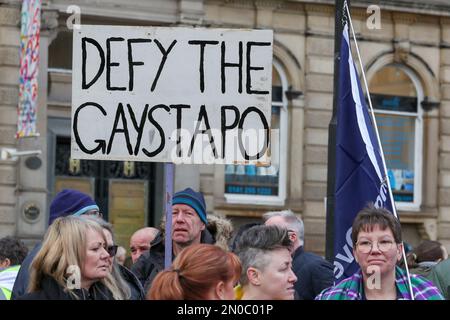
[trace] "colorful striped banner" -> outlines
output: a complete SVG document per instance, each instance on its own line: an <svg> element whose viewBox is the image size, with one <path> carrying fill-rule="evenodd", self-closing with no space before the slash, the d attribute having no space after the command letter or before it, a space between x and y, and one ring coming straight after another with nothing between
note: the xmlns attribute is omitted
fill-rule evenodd
<svg viewBox="0 0 450 320"><path fill-rule="evenodd" d="M19 138L39 135L36 131L37 108L38 86L39 45L40 39L40 27L41 5L41 0L23 0L21 19L20 72L19 102L18 107L18 124L16 138Z"/></svg>

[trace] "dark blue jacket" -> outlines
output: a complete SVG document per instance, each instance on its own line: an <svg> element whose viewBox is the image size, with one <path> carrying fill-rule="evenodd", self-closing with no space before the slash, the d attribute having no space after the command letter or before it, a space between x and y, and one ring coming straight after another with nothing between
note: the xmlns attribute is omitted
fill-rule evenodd
<svg viewBox="0 0 450 320"><path fill-rule="evenodd" d="M298 279L294 286L297 294L296 297L300 300L312 300L324 289L333 285L334 281L334 270L333 265L326 260L319 256L305 251L301 245L293 254L293 270Z"/></svg>
<svg viewBox="0 0 450 320"><path fill-rule="evenodd" d="M30 279L30 275L29 271L32 261L42 247L42 243L40 241L28 254L22 263L18 274L14 283L11 299L15 300L19 297L27 293L27 289Z"/></svg>

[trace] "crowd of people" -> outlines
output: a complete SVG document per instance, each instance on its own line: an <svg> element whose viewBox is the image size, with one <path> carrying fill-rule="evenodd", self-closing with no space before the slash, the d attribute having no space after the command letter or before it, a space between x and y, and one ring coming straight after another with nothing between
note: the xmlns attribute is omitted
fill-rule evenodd
<svg viewBox="0 0 450 320"><path fill-rule="evenodd" d="M136 231L130 239L131 266L126 267L126 249L116 244L113 226L105 220L94 200L88 195L76 190L65 189L56 195L50 206L48 227L43 239L31 251L18 239L10 236L0 239L0 300L251 300L436 300L449 299L450 283L450 264L447 251L438 241L425 240L408 253L406 266L402 257L404 251L400 223L389 211L369 206L360 211L353 223L352 230L353 255L360 269L350 277L339 281L335 281L333 265L322 257L304 250L304 225L300 217L289 210L265 213L260 223L246 224L234 231L231 221L208 213L203 194L188 188L174 194L172 200L172 266L165 268L165 237L164 220L159 227L147 227Z"/></svg>

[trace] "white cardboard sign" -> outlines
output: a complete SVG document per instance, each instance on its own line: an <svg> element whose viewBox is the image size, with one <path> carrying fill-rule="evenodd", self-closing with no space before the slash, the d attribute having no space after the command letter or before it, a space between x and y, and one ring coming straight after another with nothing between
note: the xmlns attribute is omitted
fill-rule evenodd
<svg viewBox="0 0 450 320"><path fill-rule="evenodd" d="M76 159L147 161L182 163L217 163L228 164L239 163L270 164L270 151L271 97L273 32L269 30L246 30L148 27L101 26L82 25L80 29L74 29L73 46L72 104L72 122L71 157Z"/></svg>

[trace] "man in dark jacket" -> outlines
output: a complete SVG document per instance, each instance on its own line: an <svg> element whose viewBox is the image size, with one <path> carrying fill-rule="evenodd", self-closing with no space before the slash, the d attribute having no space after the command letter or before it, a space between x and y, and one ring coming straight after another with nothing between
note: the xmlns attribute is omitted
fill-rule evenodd
<svg viewBox="0 0 450 320"><path fill-rule="evenodd" d="M334 281L334 276L333 265L326 260L319 256L311 253L305 252L303 248L304 242L304 226L302 220L289 210L284 211L270 212L263 215L266 225L278 225L287 228L292 244L292 256L293 260L292 265L293 270L298 279L294 286L296 293L296 298L300 300L312 300L324 289L333 285Z"/></svg>
<svg viewBox="0 0 450 320"><path fill-rule="evenodd" d="M172 201L172 236L173 258L184 248L193 244L200 243L214 244L215 240L211 233L205 228L208 223L204 198L202 193L194 191L190 187L174 194ZM164 238L161 231L151 243L151 250L141 255L131 269L141 282L144 287L145 292L148 292L152 282L158 273L164 269L164 257L165 251L164 242Z"/></svg>
<svg viewBox="0 0 450 320"><path fill-rule="evenodd" d="M56 195L50 205L49 219L48 226L50 226L56 218L72 215L78 216L83 215L92 215L100 217L99 208L93 199L88 195L76 190L68 189L64 189ZM27 256L22 264L13 287L12 298L14 300L20 296L25 294L29 283L29 269L34 258L41 248L42 243L40 241Z"/></svg>

